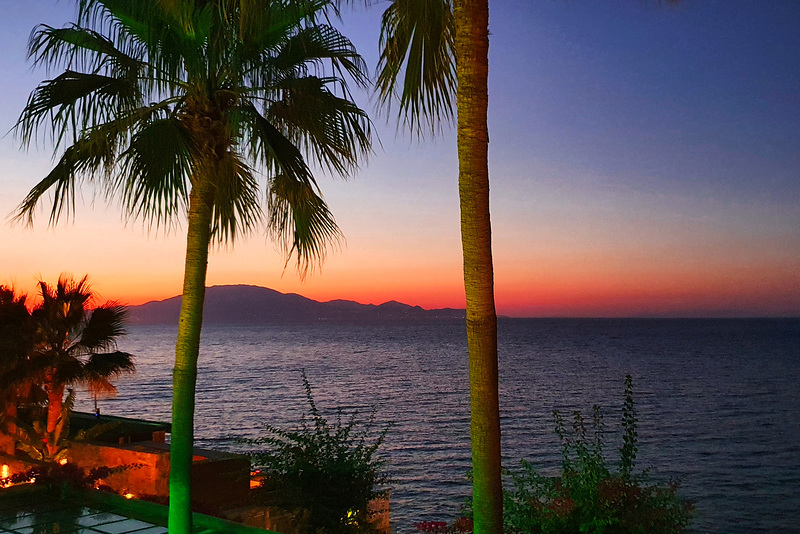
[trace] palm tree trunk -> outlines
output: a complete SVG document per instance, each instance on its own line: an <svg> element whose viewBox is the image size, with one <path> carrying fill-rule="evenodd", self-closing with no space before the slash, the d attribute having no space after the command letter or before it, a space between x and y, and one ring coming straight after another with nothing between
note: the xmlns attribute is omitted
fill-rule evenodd
<svg viewBox="0 0 800 534"><path fill-rule="evenodd" d="M210 240L214 191L209 183L201 181L193 187L190 197L183 292L176 346L175 364L173 374L173 394L170 465L170 493L168 526L171 534L189 534L191 530L191 468L193 453L193 420L195 404L195 391L208 257Z"/></svg>
<svg viewBox="0 0 800 534"><path fill-rule="evenodd" d="M12 394L11 398L6 401L5 412L5 424L4 433L6 434L6 438L3 442L6 449L0 449L0 453L6 454L13 457L15 453L15 447L17 436L17 425L16 425L18 413L17 399Z"/></svg>
<svg viewBox="0 0 800 534"><path fill-rule="evenodd" d="M503 528L497 346L497 322L494 299L489 201L488 146L488 0L455 0L454 13L456 25L455 47L457 62L457 84L459 187L469 359L473 485L474 531L478 534L491 533L501 534Z"/></svg>
<svg viewBox="0 0 800 534"><path fill-rule="evenodd" d="M49 384L46 388L48 399L48 411L46 429L46 439L48 440L46 446L48 454L51 459L57 448L57 437L55 434L59 419L62 415L65 386L64 384L58 385Z"/></svg>

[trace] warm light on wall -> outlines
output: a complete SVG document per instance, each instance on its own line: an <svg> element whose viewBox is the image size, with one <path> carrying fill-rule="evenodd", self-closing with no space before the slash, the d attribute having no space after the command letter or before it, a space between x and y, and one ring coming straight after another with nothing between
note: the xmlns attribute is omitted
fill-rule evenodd
<svg viewBox="0 0 800 534"><path fill-rule="evenodd" d="M0 478L6 478L10 476L10 469L8 465L4 463L0 469Z"/></svg>
<svg viewBox="0 0 800 534"><path fill-rule="evenodd" d="M126 493L122 496L127 499L132 499L136 496L134 494L130 493Z"/></svg>
<svg viewBox="0 0 800 534"><path fill-rule="evenodd" d="M68 462L69 461L65 458L62 458L58 460L59 465L63 466L67 464Z"/></svg>

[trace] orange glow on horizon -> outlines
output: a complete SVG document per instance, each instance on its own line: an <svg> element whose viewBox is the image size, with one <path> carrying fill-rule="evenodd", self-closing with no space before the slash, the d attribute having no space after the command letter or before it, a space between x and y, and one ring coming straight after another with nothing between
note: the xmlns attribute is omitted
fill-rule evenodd
<svg viewBox="0 0 800 534"><path fill-rule="evenodd" d="M600 273L596 267L583 273L549 268L537 272L513 271L500 267L495 293L498 314L517 317L710 316L738 315L797 316L797 304L800 300L800 274L788 267L752 266L722 273L710 270L644 269L631 272L610 270ZM464 308L465 302L460 272L454 269L421 279L413 273L394 272L389 276L378 270L369 278L367 268L352 275L341 268L314 275L301 282L294 273L287 273L270 283L268 276L237 276L232 273L209 274L208 286L243 284L267 287L283 293L296 293L316 301L350 300L365 304L380 304L392 300L425 308ZM128 306L175 297L181 293L180 274L152 278L140 272L126 276L90 275L90 281L98 294L97 303L115 299ZM37 301L38 291L34 281L26 285L15 283L16 291L27 293L30 305ZM42 279L52 284L58 276L49 274Z"/></svg>

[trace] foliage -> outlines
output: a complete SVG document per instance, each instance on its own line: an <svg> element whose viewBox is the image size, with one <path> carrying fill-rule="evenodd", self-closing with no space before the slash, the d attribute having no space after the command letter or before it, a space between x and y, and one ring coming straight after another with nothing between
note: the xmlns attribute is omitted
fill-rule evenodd
<svg viewBox="0 0 800 534"><path fill-rule="evenodd" d="M465 517L460 517L450 524L444 521L423 521L414 524L416 531L437 534L448 534L473 533L473 523L472 519Z"/></svg>
<svg viewBox="0 0 800 534"><path fill-rule="evenodd" d="M0 342L0 399L3 403L4 431L17 438L21 449L35 460L52 461L62 458L68 442L69 416L74 400L73 385L84 385L93 396L116 394L116 388L111 382L123 373L134 372L133 355L116 350L116 339L124 334L125 308L114 301L95 306L94 297L86 276L77 281L62 273L55 287L39 282L41 301L29 312L25 304L25 297L17 297L11 289L0 287L0 328L3 338ZM29 421L17 421L18 407L31 408ZM46 403L45 411L37 409Z"/></svg>
<svg viewBox="0 0 800 534"><path fill-rule="evenodd" d="M541 475L529 461L521 460L519 470L507 473L504 495L504 532L511 534L521 533L562 534L574 533L617 534L667 534L684 532L691 520L694 508L692 503L678 496L679 483L674 481L664 484L650 483L647 472L634 473L638 436L632 377L627 375L625 382L622 422L623 442L617 472L611 472L604 453L605 443L604 438L605 430L602 412L598 406L594 406L590 426L580 412L575 410L570 430L559 412L554 410L555 431L562 443L561 476ZM451 524L440 521L428 521L415 524L417 531L446 534L472 531L462 517ZM466 515L472 515L471 501L464 506Z"/></svg>
<svg viewBox="0 0 800 534"><path fill-rule="evenodd" d="M54 430L50 432L47 431L47 412L41 413L34 413L32 420L28 423L17 420L17 447L28 455L33 460L48 462L55 462L64 459L69 445L68 437L69 433L69 418L74 405L75 394L74 390L70 389L67 396L62 405L60 414L56 422ZM42 412L40 409L35 412Z"/></svg>
<svg viewBox="0 0 800 534"><path fill-rule="evenodd" d="M95 184L110 198L118 198L125 213L155 226L178 224L190 203L191 192L203 191L204 201L212 210L211 232L220 242L233 241L264 223L287 253L295 253L302 273L311 261L324 258L326 243L336 242L341 234L312 174L312 166L347 176L371 150L371 124L365 112L352 101L347 81L366 87L368 80L367 67L351 42L328 21L337 6L329 0L249 2L227 0L151 2L127 0L77 0L77 20L62 29L40 24L32 33L28 48L33 64L64 71L42 82L31 94L14 129L25 148L39 139L53 141L55 166L31 191L18 208L16 218L31 224L37 205L51 192L50 223L74 213L76 188L83 180ZM266 195L259 190L261 172L266 179Z"/></svg>
<svg viewBox="0 0 800 534"><path fill-rule="evenodd" d="M116 350L116 339L124 333L125 308L114 301L95 306L93 294L85 276L77 282L67 275L61 275L55 287L40 281L41 300L30 312L26 306L26 297L16 295L13 289L0 286L0 398L3 404L2 416L3 430L16 438L18 448L37 461L57 461L63 458L69 443L69 418L74 402L74 390L68 386L83 385L95 396L113 394L117 391L111 381L121 374L134 371L132 355ZM106 430L107 424L79 433L72 440L88 439ZM28 417L18 417L18 409L23 410Z"/></svg>
<svg viewBox="0 0 800 534"><path fill-rule="evenodd" d="M60 487L66 484L73 489L85 489L95 487L99 481L117 473L132 469L138 469L144 465L135 463L117 466L112 468L105 466L97 467L87 471L77 465L69 463L57 463L53 462L43 464L20 473L16 473L4 478L0 478L0 489L15 484L33 483L50 487Z"/></svg>
<svg viewBox="0 0 800 534"><path fill-rule="evenodd" d="M261 438L242 441L251 445L267 447L250 453L253 465L261 469L265 476L258 491L265 502L290 511L303 510L307 515L309 532L332 533L372 532L367 515L367 501L379 496L388 480L384 460L376 455L385 438L389 425L378 431L374 431L374 413L365 421L358 421L356 412L344 422L341 410L337 413L335 422L331 423L322 415L315 404L307 377L303 371L302 378L310 413L303 415L299 428L285 431L266 423L265 428L268 435Z"/></svg>
<svg viewBox="0 0 800 534"><path fill-rule="evenodd" d="M56 462L65 460L67 452L72 443L91 440L120 425L120 421L111 421L107 423L95 425L88 429L82 429L70 437L70 416L74 406L75 394L71 388L61 407L61 413L52 432L47 432L47 411L40 409L30 410L30 421L17 420L17 447L33 460L47 462Z"/></svg>
<svg viewBox="0 0 800 534"><path fill-rule="evenodd" d="M29 311L26 305L27 295L17 295L13 287L0 285L0 373L4 373L13 369L18 363L26 358L32 346L34 331Z"/></svg>
<svg viewBox="0 0 800 534"><path fill-rule="evenodd" d="M579 532L602 533L680 533L690 523L693 512L693 504L677 495L679 484L673 480L666 484L649 483L647 472L633 473L637 449L637 433L632 380L629 374L626 378L622 416L623 444L620 450L619 470L612 472L607 465L604 453L604 430L603 417L599 407L594 406L590 431L582 414L574 411L571 432L566 429L563 417L554 411L555 430L562 443L562 461L561 476L547 477L539 474L533 465L523 460L520 469L510 474L511 486L504 494L504 531L511 533L566 533Z"/></svg>
<svg viewBox="0 0 800 534"><path fill-rule="evenodd" d="M63 273L54 287L42 281L39 283L41 300L31 313L36 329L35 347L29 357L38 364L40 379L48 391L56 391L65 385L81 384L86 386L94 395L114 395L117 389L110 382L124 373L135 372L132 355L116 350L116 339L125 334L124 322L127 314L125 307L113 301L94 306L94 294L86 276L77 281Z"/></svg>
<svg viewBox="0 0 800 534"><path fill-rule="evenodd" d="M10 435L15 435L17 410L20 405L41 405L47 400L41 385L34 380L35 370L29 357L35 346L36 327L26 302L27 295L17 295L14 288L0 285L0 406L3 410L0 414L0 429Z"/></svg>

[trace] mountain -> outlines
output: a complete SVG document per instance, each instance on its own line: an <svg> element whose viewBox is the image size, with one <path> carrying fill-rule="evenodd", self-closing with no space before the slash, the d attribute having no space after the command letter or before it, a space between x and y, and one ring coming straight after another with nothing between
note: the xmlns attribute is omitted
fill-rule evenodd
<svg viewBox="0 0 800 534"><path fill-rule="evenodd" d="M325 302L316 301L297 294L285 294L268 288L246 285L224 285L207 287L204 308L204 324L272 324L322 322L384 322L465 319L465 310L449 308L430 310L393 301L377 305L359 303L347 300L336 300ZM129 323L134 324L177 324L181 303L181 295L164 300L150 302L137 306L129 307Z"/></svg>

